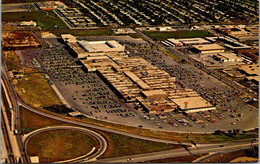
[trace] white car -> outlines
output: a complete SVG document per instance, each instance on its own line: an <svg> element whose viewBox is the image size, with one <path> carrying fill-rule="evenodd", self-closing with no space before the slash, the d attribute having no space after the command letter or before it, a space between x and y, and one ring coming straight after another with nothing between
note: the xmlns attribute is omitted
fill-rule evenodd
<svg viewBox="0 0 260 164"><path fill-rule="evenodd" d="M233 122L230 124L235 125L237 124L237 122Z"/></svg>

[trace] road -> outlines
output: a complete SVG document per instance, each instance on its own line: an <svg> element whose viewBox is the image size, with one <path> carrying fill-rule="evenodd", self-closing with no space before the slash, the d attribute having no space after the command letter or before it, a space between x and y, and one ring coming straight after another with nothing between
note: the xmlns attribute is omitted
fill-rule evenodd
<svg viewBox="0 0 260 164"><path fill-rule="evenodd" d="M1 129L2 127L1 136L1 161L2 163L2 159L7 162L10 163L15 163L15 159L13 155L12 145L11 147L11 145L9 136L7 130L8 132L7 126L5 122L3 117L1 117ZM3 116L3 113L0 114Z"/></svg>
<svg viewBox="0 0 260 164"><path fill-rule="evenodd" d="M242 141L244 142L237 143L233 143L223 144L224 147L217 146L215 145L211 146L195 147L185 149L181 149L165 151L150 153L135 155L121 157L104 159L95 161L95 163L113 163L132 162L136 163L139 162L143 162L152 160L161 159L171 158L185 156L192 155L196 155L208 153L212 152L213 153L226 153L235 151L240 150L247 149L251 147L251 143L248 143L248 141ZM252 145L256 145L259 143L255 143ZM131 159L133 160L128 160Z"/></svg>
<svg viewBox="0 0 260 164"><path fill-rule="evenodd" d="M175 55L189 62L194 65L194 66L199 68L205 72L221 81L235 89L236 89L256 99L258 99L258 95L254 92L250 91L249 89L238 84L225 77L214 71L209 68L205 67L203 64L198 62L194 60L189 58L189 57L176 50L165 46L152 40L151 38L144 34L139 30L135 29L135 31L139 34L145 39L163 49L167 51L169 51Z"/></svg>
<svg viewBox="0 0 260 164"><path fill-rule="evenodd" d="M25 135L24 134L23 140L25 148L25 152L27 152L27 144L29 139L35 135L39 134L40 133L52 130L59 130L63 129L68 130L74 130L83 132L89 134L97 139L99 143L99 147L97 151L95 151L95 153L90 155L90 154L85 155L78 158L73 159L64 161L59 161L59 163L69 162L73 162L73 163L77 162L84 161L86 162L95 160L99 157L106 151L107 147L107 142L105 138L101 135L91 130L78 127L68 126L52 126L54 127L49 127L38 129L29 133Z"/></svg>
<svg viewBox="0 0 260 164"><path fill-rule="evenodd" d="M20 129L20 114L19 105L18 105L16 92L14 90L12 82L10 80L9 74L8 74L6 65L2 58L1 71L1 79L3 83L1 83L6 89L7 91L6 96L9 96L13 109L12 121L13 119L14 121L11 122L15 125L10 125L12 128L12 130L17 129L17 130ZM19 154L17 154L17 158L21 158L21 161L24 163L29 163L30 159L26 156L23 154L25 154L23 145L21 137L22 136L16 135L15 136L17 143L17 145L19 150Z"/></svg>

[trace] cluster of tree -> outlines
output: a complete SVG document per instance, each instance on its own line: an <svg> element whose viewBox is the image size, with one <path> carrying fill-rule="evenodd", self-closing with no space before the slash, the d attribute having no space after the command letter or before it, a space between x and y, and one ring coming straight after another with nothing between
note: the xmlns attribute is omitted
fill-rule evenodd
<svg viewBox="0 0 260 164"><path fill-rule="evenodd" d="M65 106L66 105L54 105L52 106L46 107L42 107L45 109L52 112L59 113L59 114L73 112L74 110Z"/></svg>
<svg viewBox="0 0 260 164"><path fill-rule="evenodd" d="M212 134L217 135L225 135L231 137L233 137L233 135L238 135L240 131L239 129L234 129L232 130L228 130L228 133L225 132L220 130L217 130Z"/></svg>

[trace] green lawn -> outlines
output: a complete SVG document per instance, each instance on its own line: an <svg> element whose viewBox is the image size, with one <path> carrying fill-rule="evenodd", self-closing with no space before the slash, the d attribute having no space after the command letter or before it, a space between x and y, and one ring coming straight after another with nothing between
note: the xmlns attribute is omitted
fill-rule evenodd
<svg viewBox="0 0 260 164"><path fill-rule="evenodd" d="M47 30L64 29L69 29L63 21L52 11L34 11L30 12L18 12L6 13L2 13L2 20L3 22L8 21L26 21L33 20L37 22L37 26L38 24L43 30Z"/></svg>
<svg viewBox="0 0 260 164"><path fill-rule="evenodd" d="M66 30L61 29L57 30L54 30L51 32L58 36L60 36L62 34L67 34L67 33L78 36L106 36L114 34L115 33L111 30L109 29L105 29L89 30Z"/></svg>
<svg viewBox="0 0 260 164"><path fill-rule="evenodd" d="M151 38L156 41L167 40L165 39L172 38L178 39L181 38L191 38L200 37L205 38L203 37L213 36L212 34L205 30L201 30L197 31L178 31L168 32L152 31L144 31L143 33Z"/></svg>
<svg viewBox="0 0 260 164"><path fill-rule="evenodd" d="M108 148L106 152L100 158L102 159L107 158L118 157L122 156L138 154L154 152L168 150L172 149L183 148L181 145L168 144L164 143L148 141L129 137L122 135L106 132L101 132L106 138L108 142Z"/></svg>
<svg viewBox="0 0 260 164"><path fill-rule="evenodd" d="M85 155L90 152L93 147L94 147L98 148L99 144L97 140L93 137L86 133L81 132L73 130L50 130L52 131L48 131L41 133L40 133L34 136L28 141L28 145L27 149L29 157L30 156L39 156L39 162L42 163L46 163L66 160L78 157Z"/></svg>

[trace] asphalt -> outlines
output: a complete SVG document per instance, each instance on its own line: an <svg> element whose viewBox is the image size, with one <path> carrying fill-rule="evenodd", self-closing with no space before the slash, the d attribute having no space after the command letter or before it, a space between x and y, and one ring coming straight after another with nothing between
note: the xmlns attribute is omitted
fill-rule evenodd
<svg viewBox="0 0 260 164"><path fill-rule="evenodd" d="M95 161L95 163L118 163L131 162L135 163L148 161L158 159L162 159L178 157L192 155L196 155L208 153L224 153L233 152L233 151L246 149L251 147L251 145L252 144L248 141L244 141L244 142L227 145L223 144L224 146L225 147L213 146L193 147L185 149L181 149L165 151L150 153L135 155L113 158L104 159ZM254 143L252 145L256 145L259 143Z"/></svg>

